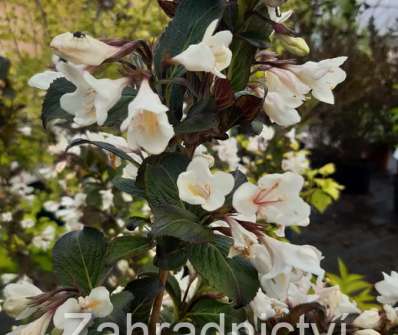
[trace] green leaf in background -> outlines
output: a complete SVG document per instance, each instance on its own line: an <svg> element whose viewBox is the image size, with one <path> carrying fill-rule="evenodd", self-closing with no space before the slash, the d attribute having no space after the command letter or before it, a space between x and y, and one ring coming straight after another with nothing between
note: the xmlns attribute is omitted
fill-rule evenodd
<svg viewBox="0 0 398 335"><path fill-rule="evenodd" d="M128 114L128 106L132 100L133 101L137 94L137 91L131 87L126 87L123 91L122 95L120 99L115 106L110 109L108 113L108 117L104 125L104 126L109 127L114 127L119 129L121 124L126 118Z"/></svg>
<svg viewBox="0 0 398 335"><path fill-rule="evenodd" d="M130 311L134 298L134 294L128 291L123 291L116 294L111 295L111 301L113 306L113 310L111 315L106 318L106 320L101 320L101 322L112 322L116 323L119 327L122 335L126 333L126 329L127 315Z"/></svg>
<svg viewBox="0 0 398 335"><path fill-rule="evenodd" d="M205 243L207 244L193 245L190 248L189 259L196 270L207 281L210 286L224 294L234 301L235 305L239 307L247 305L253 299L257 292L260 285L257 272L252 265L240 257L229 258L213 243Z"/></svg>
<svg viewBox="0 0 398 335"><path fill-rule="evenodd" d="M210 97L195 104L191 107L187 113L187 116L182 122L175 126L175 130L177 134L192 133L203 131L218 127L219 121L217 115L217 106L214 98Z"/></svg>
<svg viewBox="0 0 398 335"><path fill-rule="evenodd" d="M179 207L183 207L183 204L179 198L179 194L176 182L180 173L184 171L189 163L189 158L180 154L163 154L159 159L155 160L150 159L145 166L145 187L146 197L152 209L160 206L169 205L174 205Z"/></svg>
<svg viewBox="0 0 398 335"><path fill-rule="evenodd" d="M207 28L211 22L222 17L225 5L224 0L182 0L178 6L174 17L163 34L160 38L154 53L154 58L155 70L159 78L162 78L162 63L166 58L175 56L185 50L189 45L199 43L202 39Z"/></svg>
<svg viewBox="0 0 398 335"><path fill-rule="evenodd" d="M42 111L41 117L43 125L46 129L48 123L53 120L59 119L71 121L73 119L73 115L70 114L63 110L60 105L60 100L63 95L67 93L70 93L76 90L75 86L65 78L59 78L52 82L47 92L43 102Z"/></svg>
<svg viewBox="0 0 398 335"><path fill-rule="evenodd" d="M66 151L67 151L73 147L76 146L85 144L89 144L94 145L104 150L109 152L122 159L128 161L134 165L139 166L139 163L134 160L129 154L121 149L120 149L113 145L105 142L96 141L92 141L85 139L80 138L75 140L70 143L66 149Z"/></svg>
<svg viewBox="0 0 398 335"><path fill-rule="evenodd" d="M89 293L91 289L97 286L102 278L105 267L105 258L107 250L107 244L103 234L99 231L93 228L84 227L84 230L71 232L66 234L59 239L55 245L53 251L53 262L54 270L59 280L59 284L69 287L79 287L85 294Z"/></svg>
<svg viewBox="0 0 398 335"><path fill-rule="evenodd" d="M109 244L108 251L106 257L106 264L111 264L111 265L121 258L132 257L130 256L141 254L149 250L151 246L150 242L147 238L140 236L128 236L124 236L118 237L112 240Z"/></svg>
<svg viewBox="0 0 398 335"><path fill-rule="evenodd" d="M192 213L187 210L176 206L166 205L154 208L154 215L155 219L151 229L155 237L164 236L170 236L175 237L187 242L196 243L201 243L209 241L212 235L210 230L198 223L198 218Z"/></svg>

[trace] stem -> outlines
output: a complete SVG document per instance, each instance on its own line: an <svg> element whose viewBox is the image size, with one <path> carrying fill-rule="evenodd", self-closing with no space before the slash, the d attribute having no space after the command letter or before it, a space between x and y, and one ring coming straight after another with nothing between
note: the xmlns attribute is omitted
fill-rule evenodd
<svg viewBox="0 0 398 335"><path fill-rule="evenodd" d="M167 272L169 271L161 270L159 272L159 279L162 286L161 292L158 294L154 301L150 318L149 323L149 335L156 335L156 325L159 323L160 319L160 315L161 309L164 293L165 288L169 273Z"/></svg>

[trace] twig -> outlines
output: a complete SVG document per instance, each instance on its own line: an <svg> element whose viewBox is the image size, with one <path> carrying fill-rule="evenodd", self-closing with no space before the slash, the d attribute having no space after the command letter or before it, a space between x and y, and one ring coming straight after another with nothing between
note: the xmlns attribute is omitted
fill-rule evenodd
<svg viewBox="0 0 398 335"><path fill-rule="evenodd" d="M149 335L156 335L157 325L159 323L160 319L160 315L161 309L164 293L165 288L169 273L167 272L169 271L161 270L159 272L159 279L162 286L161 292L158 294L154 301L150 318L149 323Z"/></svg>

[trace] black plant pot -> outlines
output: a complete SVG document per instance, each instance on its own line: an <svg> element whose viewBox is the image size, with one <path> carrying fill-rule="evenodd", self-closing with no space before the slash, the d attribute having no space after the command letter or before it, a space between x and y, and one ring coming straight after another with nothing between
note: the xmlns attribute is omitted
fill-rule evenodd
<svg viewBox="0 0 398 335"><path fill-rule="evenodd" d="M352 161L340 161L336 163L336 172L335 179L341 184L345 186L344 193L349 194L354 194L358 195L363 194L368 194L370 190L371 168L369 160L354 160Z"/></svg>

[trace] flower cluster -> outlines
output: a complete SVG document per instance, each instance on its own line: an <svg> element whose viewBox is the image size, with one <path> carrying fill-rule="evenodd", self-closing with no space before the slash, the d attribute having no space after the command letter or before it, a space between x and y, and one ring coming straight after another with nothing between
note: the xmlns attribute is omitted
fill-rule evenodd
<svg viewBox="0 0 398 335"><path fill-rule="evenodd" d="M251 306L251 321L273 324L305 306L323 312L325 325L347 313L356 315L359 311L355 304L336 287L328 287L321 264L323 254L313 246L291 244L284 238L289 227L310 225L311 206L303 199L304 175L309 166L305 152L286 154L280 171L249 179L242 171L236 147L237 140L229 135L234 131L246 136L242 129L261 123L261 131L249 139L248 151L264 151L276 132L268 124L273 122L282 127L292 126L301 120L296 109L312 96L322 102L334 103L333 89L346 78L341 67L347 58L343 57L299 65L258 47L262 40L241 45L241 37L224 16L225 0L180 1L168 1L167 13L174 18L154 48L142 41L107 40L101 41L81 32L60 34L50 43L55 55L54 71L46 71L31 78L30 85L47 91L42 116L44 123L78 129L90 126L90 131L73 139L64 149L69 150L83 144L93 145L111 154L112 167L118 176L112 182L121 191L148 202L150 217L132 217L129 225L134 234L120 234L108 242L101 231L82 221L86 195L81 193L44 204L47 210L67 223L71 231L60 238L53 248L54 268L63 288L46 294L31 286L7 286L5 308L20 319L39 313L39 319L16 330L13 334L44 334L52 319L55 327L67 335L73 332L77 325L66 317L68 313L89 313L92 318L105 318L116 308L123 312L127 308L144 313L141 321L152 323L159 321L164 293L167 289L177 311L176 317L188 317L197 304L187 304L191 285L195 286L198 301L214 300L233 315L233 306L245 313L242 307ZM117 261L143 253L152 257L159 274L143 270L135 279L119 289L120 306L112 306L107 288L101 287L105 276ZM263 20L265 41L270 27L288 50L306 51L303 41L290 35L282 23L291 13L278 15L280 1L261 1L240 19ZM393 274L377 285L389 322L369 322L369 314L362 314L351 324L358 335L369 329L389 329L394 326L397 276ZM167 281L172 272L186 266L195 275L175 293ZM122 78L99 78L98 72L111 63L121 66ZM103 211L109 212L115 202L113 192L104 188L100 193ZM215 160L205 145L210 143L212 148L233 172L216 169ZM238 53L247 48L247 57Z"/></svg>

